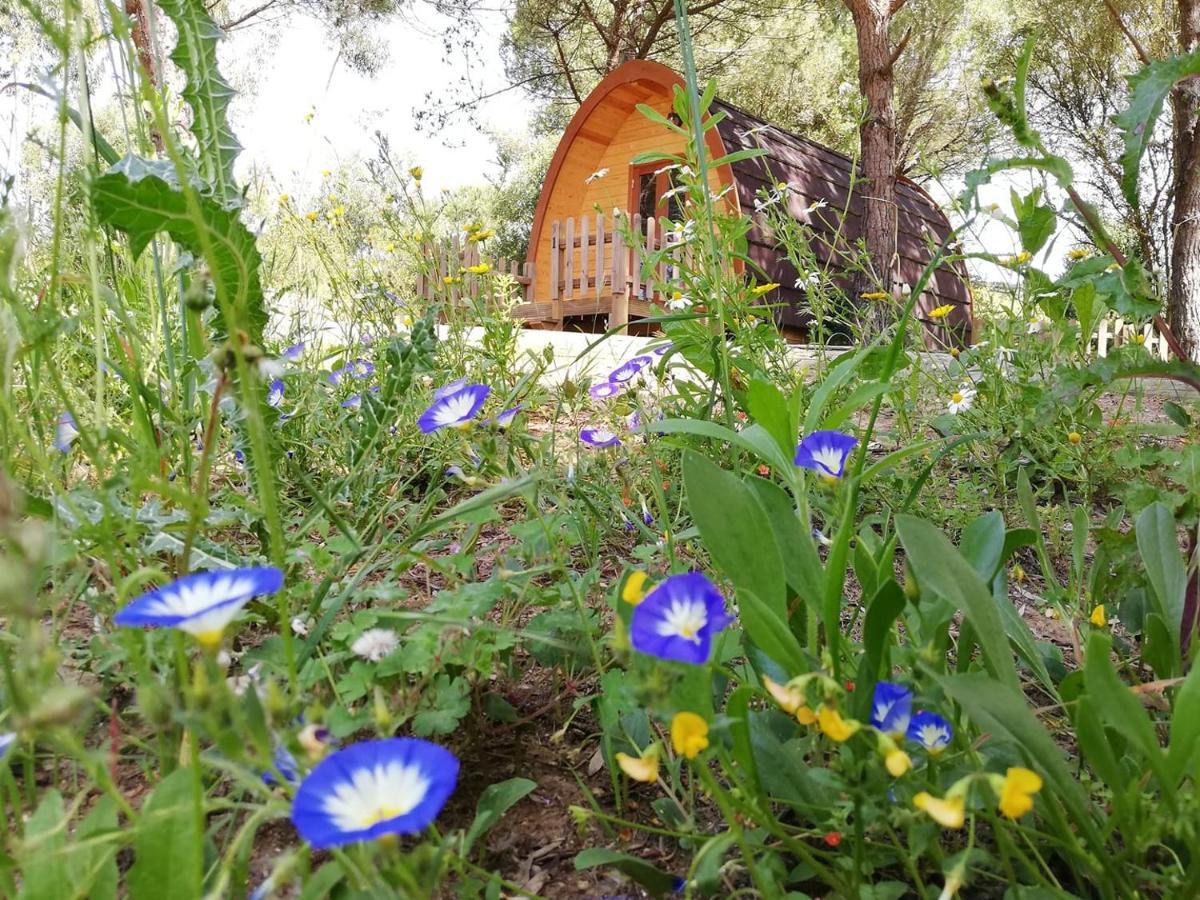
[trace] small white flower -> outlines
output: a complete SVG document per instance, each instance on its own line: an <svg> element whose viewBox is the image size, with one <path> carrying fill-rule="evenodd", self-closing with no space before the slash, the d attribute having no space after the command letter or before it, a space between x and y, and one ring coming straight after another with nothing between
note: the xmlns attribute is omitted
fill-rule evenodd
<svg viewBox="0 0 1200 900"><path fill-rule="evenodd" d="M264 378L271 379L276 379L281 377L287 370L285 363L280 359L272 357L261 357L258 362L258 367L259 371Z"/></svg>
<svg viewBox="0 0 1200 900"><path fill-rule="evenodd" d="M692 307L693 301L685 295L678 291L673 294L671 299L667 301L666 305L669 310L674 311L684 311Z"/></svg>
<svg viewBox="0 0 1200 900"><path fill-rule="evenodd" d="M813 212L825 208L828 204L825 199L820 199L810 204L806 207L806 212Z"/></svg>
<svg viewBox="0 0 1200 900"><path fill-rule="evenodd" d="M609 169L605 167L606 168L601 168L594 172L585 179L585 183L589 184L604 177L609 173Z"/></svg>
<svg viewBox="0 0 1200 900"><path fill-rule="evenodd" d="M391 653L399 647L399 637L392 629L373 628L365 631L350 645L353 653L371 662L378 662Z"/></svg>
<svg viewBox="0 0 1200 900"><path fill-rule="evenodd" d="M310 620L302 616L296 616L291 621L291 628L294 634L301 637L308 636L310 629Z"/></svg>
<svg viewBox="0 0 1200 900"><path fill-rule="evenodd" d="M1031 335L1040 333L1049 323L1049 320L1044 317L1040 316L1029 321L1027 328L1027 333Z"/></svg>
<svg viewBox="0 0 1200 900"><path fill-rule="evenodd" d="M975 390L965 387L960 387L951 394L947 409L950 414L957 414L971 407L976 394Z"/></svg>

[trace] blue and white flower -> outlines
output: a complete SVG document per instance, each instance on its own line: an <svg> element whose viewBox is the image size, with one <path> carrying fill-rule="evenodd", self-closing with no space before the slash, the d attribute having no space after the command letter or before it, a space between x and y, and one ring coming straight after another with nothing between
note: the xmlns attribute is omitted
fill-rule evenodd
<svg viewBox="0 0 1200 900"><path fill-rule="evenodd" d="M706 663L710 655L713 636L733 620L726 613L724 599L715 586L702 573L692 572L670 576L654 588L633 610L630 626L631 645L638 651L658 658L698 665Z"/></svg>
<svg viewBox="0 0 1200 900"><path fill-rule="evenodd" d="M328 375L327 378L328 383L333 386L338 386L342 381L347 373L346 371L346 367L341 367L331 371Z"/></svg>
<svg viewBox="0 0 1200 900"><path fill-rule="evenodd" d="M341 402L340 406L344 408L353 409L357 409L361 407L362 399L361 393L356 393L351 395Z"/></svg>
<svg viewBox="0 0 1200 900"><path fill-rule="evenodd" d="M453 392L439 396L435 393L434 403L418 418L418 424L421 431L427 434L446 427L463 428L469 425L484 404L491 390L487 385L474 384L464 386Z"/></svg>
<svg viewBox="0 0 1200 900"><path fill-rule="evenodd" d="M595 399L608 399L615 396L620 393L623 387L620 383L612 381L606 381L592 385L589 389L590 396Z"/></svg>
<svg viewBox="0 0 1200 900"><path fill-rule="evenodd" d="M673 349L673 343L669 341L666 343L656 347L651 351L653 354L660 357L665 355Z"/></svg>
<svg viewBox="0 0 1200 900"><path fill-rule="evenodd" d="M580 433L580 438L582 442L592 447L599 448L618 446L622 443L620 437L613 432L604 429L596 428L583 428Z"/></svg>
<svg viewBox="0 0 1200 900"><path fill-rule="evenodd" d="M437 400L458 392L464 388L467 384L467 379L464 377L452 381L434 390L432 394L432 399Z"/></svg>
<svg viewBox="0 0 1200 900"><path fill-rule="evenodd" d="M298 789L292 805L291 819L301 836L315 849L329 848L395 834L410 834L422 831L433 822L455 788L460 761L449 751L434 743L409 737L360 742L329 755L310 772Z"/></svg>
<svg viewBox="0 0 1200 900"><path fill-rule="evenodd" d="M348 369L351 376L357 379L362 379L370 377L375 372L375 368L374 364L367 360L359 358L355 360L346 367Z"/></svg>
<svg viewBox="0 0 1200 900"><path fill-rule="evenodd" d="M946 747L951 741L953 734L952 728L949 722L937 714L925 711L921 711L913 715L907 730L908 739L923 746L928 752L936 754Z"/></svg>
<svg viewBox="0 0 1200 900"><path fill-rule="evenodd" d="M263 782L268 785L272 785L278 783L276 772L283 777L286 782L294 784L299 780L299 765L291 752L280 742L275 747L272 756L273 770L264 771L261 777Z"/></svg>
<svg viewBox="0 0 1200 900"><path fill-rule="evenodd" d="M519 404L497 414L492 420L492 424L501 429L507 429L512 423L517 415L523 408L523 404Z"/></svg>
<svg viewBox="0 0 1200 900"><path fill-rule="evenodd" d="M870 720L872 726L894 738L903 737L907 732L912 715L913 693L905 686L887 681L880 681L875 685Z"/></svg>
<svg viewBox="0 0 1200 900"><path fill-rule="evenodd" d="M256 567L187 575L165 586L148 592L135 599L115 614L113 620L116 625L127 627L174 627L193 635L205 646L216 648L225 628L252 598L279 590L283 582L283 572L273 567Z"/></svg>
<svg viewBox="0 0 1200 900"><path fill-rule="evenodd" d="M796 466L812 470L828 479L837 479L842 477L848 457L859 442L857 438L834 430L822 430L813 432L804 438L797 447L794 462Z"/></svg>
<svg viewBox="0 0 1200 900"><path fill-rule="evenodd" d="M59 416L56 422L55 434L53 444L54 448L63 453L69 452L73 443L80 433L72 414L68 411L64 411Z"/></svg>
<svg viewBox="0 0 1200 900"><path fill-rule="evenodd" d="M637 356L627 361L609 374L609 382L621 383L629 381L638 375L642 370L653 362L652 356Z"/></svg>
<svg viewBox="0 0 1200 900"><path fill-rule="evenodd" d="M277 408L282 405L284 397L284 382L280 379L275 379L270 383L267 396L267 404L273 408Z"/></svg>
<svg viewBox="0 0 1200 900"><path fill-rule="evenodd" d="M4 758L15 743L18 735L14 732L7 732L5 733L0 733L0 759Z"/></svg>
<svg viewBox="0 0 1200 900"><path fill-rule="evenodd" d="M296 361L301 357L305 349L305 342L301 341L294 344L286 348L281 355L282 358L289 361Z"/></svg>

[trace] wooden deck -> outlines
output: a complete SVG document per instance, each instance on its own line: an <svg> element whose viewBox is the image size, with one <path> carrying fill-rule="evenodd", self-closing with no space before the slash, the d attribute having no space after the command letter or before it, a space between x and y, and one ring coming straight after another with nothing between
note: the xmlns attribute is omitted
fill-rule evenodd
<svg viewBox="0 0 1200 900"><path fill-rule="evenodd" d="M514 292L517 303L509 309L512 315L535 328L562 330L571 318L606 317L608 327L616 327L663 312L665 301L675 288L679 255L688 251L660 221L614 210L609 218L601 214L552 223L549 253L535 261L486 260L477 242L457 238L445 244L426 246L427 271L418 277L416 293L430 302L439 300L459 307L506 300L496 292L505 283L495 277L502 274L512 280L503 288ZM546 296L535 296L538 283L549 285Z"/></svg>

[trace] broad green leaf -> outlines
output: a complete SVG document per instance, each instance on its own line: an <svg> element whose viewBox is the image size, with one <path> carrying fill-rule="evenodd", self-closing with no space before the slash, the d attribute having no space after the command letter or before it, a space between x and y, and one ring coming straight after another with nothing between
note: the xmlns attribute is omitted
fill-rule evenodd
<svg viewBox="0 0 1200 900"><path fill-rule="evenodd" d="M219 299L229 304L255 344L261 345L262 333L268 319L259 272L261 261L254 237L239 219L237 213L206 197L197 196L198 220L193 217L173 167L167 161L148 161L132 156L127 156L92 183L93 201L100 222L128 234L133 255L138 257L156 233L167 233L177 244L208 263L208 272Z"/></svg>
<svg viewBox="0 0 1200 900"><path fill-rule="evenodd" d="M1193 767L1200 751L1200 666L1194 665L1175 697L1171 718L1167 768L1172 790L1187 774L1197 780L1197 773Z"/></svg>
<svg viewBox="0 0 1200 900"><path fill-rule="evenodd" d="M675 890L676 876L662 871L641 858L605 848L591 848L578 853L574 860L575 870L580 871L600 866L608 866L618 870L646 889L654 896L658 897Z"/></svg>
<svg viewBox="0 0 1200 900"><path fill-rule="evenodd" d="M739 619L747 635L774 662L783 668L792 676L804 673L809 669L799 642L788 626L787 619L765 604L751 591L739 590L737 595Z"/></svg>
<svg viewBox="0 0 1200 900"><path fill-rule="evenodd" d="M22 885L20 900L57 900L72 895L70 872L65 864L64 851L66 840L66 815L62 796L56 789L49 789L43 796L37 808L24 825L24 844L20 858Z"/></svg>
<svg viewBox="0 0 1200 900"><path fill-rule="evenodd" d="M1158 780L1161 789L1169 792L1172 788L1168 779L1164 755L1150 718L1127 684L1120 679L1110 661L1111 640L1105 632L1095 629L1088 640L1084 670L1084 682L1088 695L1096 701L1095 710L1108 726L1123 736L1140 755L1142 760Z"/></svg>
<svg viewBox="0 0 1200 900"><path fill-rule="evenodd" d="M686 451L682 463L684 485L695 523L716 564L733 583L739 594L748 590L783 623L787 618L785 581L782 559L766 513L753 490L736 476L723 470L698 453Z"/></svg>
<svg viewBox="0 0 1200 900"><path fill-rule="evenodd" d="M1115 117L1115 122L1122 133L1124 144L1121 162L1123 172L1121 184L1124 195L1133 208L1139 207L1138 180L1142 157L1152 138L1157 120L1162 111L1164 102L1174 85L1185 78L1200 75L1200 48L1189 54L1153 61L1128 78L1130 88L1129 105Z"/></svg>
<svg viewBox="0 0 1200 900"><path fill-rule="evenodd" d="M795 427L792 422L787 401L778 389L769 382L757 379L751 381L744 395L744 404L752 420L768 432L784 454L794 453L796 441Z"/></svg>
<svg viewBox="0 0 1200 900"><path fill-rule="evenodd" d="M819 604L824 590L824 571L811 533L806 533L787 493L775 483L756 476L750 476L745 481L754 491L767 516L781 552L786 580L792 591L807 603Z"/></svg>
<svg viewBox="0 0 1200 900"><path fill-rule="evenodd" d="M171 885L171 897L190 900L201 896L203 861L203 811L195 809L195 772L188 768L180 768L163 779L144 803L138 818L134 840L134 862L127 875L127 886L131 900L158 900L162 895L164 885Z"/></svg>
<svg viewBox="0 0 1200 900"><path fill-rule="evenodd" d="M116 897L118 888L118 870L116 861L117 843L103 840L104 836L114 834L118 827L116 802L111 796L104 795L97 800L92 810L77 827L74 834L73 853L70 866L72 883L76 896L87 897L91 900L111 900Z"/></svg>
<svg viewBox="0 0 1200 900"><path fill-rule="evenodd" d="M1163 618L1177 646L1179 645L1187 576L1179 546L1175 518L1160 500L1143 509L1136 519L1135 529L1138 547L1156 600L1156 606Z"/></svg>
<svg viewBox="0 0 1200 900"><path fill-rule="evenodd" d="M962 555L972 566L978 576L986 583L990 583L1001 563L1004 549L1006 532L1002 513L994 510L973 520L962 533L959 545Z"/></svg>
<svg viewBox="0 0 1200 900"><path fill-rule="evenodd" d="M931 590L961 609L974 626L983 653L985 666L994 678L1014 690L1019 689L1019 682L997 604L988 588L968 563L941 532L927 521L905 514L896 518L897 531L921 590Z"/></svg>
<svg viewBox="0 0 1200 900"><path fill-rule="evenodd" d="M861 719L869 716L871 699L875 684L879 679L889 638L894 624L904 609L906 601L903 591L894 579L889 578L877 590L868 605L863 627L863 639L864 651L855 676L857 705L856 713Z"/></svg>
<svg viewBox="0 0 1200 900"><path fill-rule="evenodd" d="M682 127L672 122L659 112L652 107L645 104L637 104L636 109L644 116L652 121L664 126L679 134L686 135L687 131Z"/></svg>
<svg viewBox="0 0 1200 900"><path fill-rule="evenodd" d="M208 14L206 5L200 0L159 0L159 5L177 28L177 42L170 58L187 76L181 93L192 112L191 130L197 142L199 171L211 196L223 207L232 208L241 205L241 196L234 179L234 162L241 148L228 121L229 106L235 92L218 70L217 43L225 33Z"/></svg>
<svg viewBox="0 0 1200 900"><path fill-rule="evenodd" d="M463 840L462 855L467 856L478 839L496 824L505 812L537 787L536 781L518 777L488 786L481 795L477 804L477 813Z"/></svg>
<svg viewBox="0 0 1200 900"><path fill-rule="evenodd" d="M769 465L776 467L786 467L793 464L791 459L782 455L777 445L763 429L759 428L756 434L767 440L759 440L755 435L755 426L738 432L717 423L703 420L685 419L667 419L652 423L653 432L665 434L688 434L723 441L740 447ZM651 426L642 426L642 430L649 431Z"/></svg>

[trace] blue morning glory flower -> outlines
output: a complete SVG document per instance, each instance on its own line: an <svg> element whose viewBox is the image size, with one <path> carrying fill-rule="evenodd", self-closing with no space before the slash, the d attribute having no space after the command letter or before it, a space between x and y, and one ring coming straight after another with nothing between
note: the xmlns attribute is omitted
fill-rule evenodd
<svg viewBox="0 0 1200 900"><path fill-rule="evenodd" d="M63 453L69 452L72 444L79 434L74 418L70 412L64 411L57 419L53 444L54 448Z"/></svg>
<svg viewBox="0 0 1200 900"><path fill-rule="evenodd" d="M233 451L233 456L236 464L240 466L245 465L245 454L243 450L238 448Z"/></svg>
<svg viewBox="0 0 1200 900"><path fill-rule="evenodd" d="M5 756L16 741L18 735L14 732L9 732L5 733L0 733L0 760Z"/></svg>
<svg viewBox="0 0 1200 900"><path fill-rule="evenodd" d="M464 377L452 381L438 388L434 389L431 399L438 400L458 392L467 386L467 379Z"/></svg>
<svg viewBox="0 0 1200 900"><path fill-rule="evenodd" d="M294 361L300 358L305 349L305 343L301 341L290 346L284 350L281 357L289 361Z"/></svg>
<svg viewBox="0 0 1200 900"><path fill-rule="evenodd" d="M275 772L270 770L263 772L262 781L269 786L277 783L275 770L289 783L295 784L299 779L299 766L293 754L282 744L277 744L272 755L272 762Z"/></svg>
<svg viewBox="0 0 1200 900"><path fill-rule="evenodd" d="M620 393L623 386L619 383L611 381L606 381L592 385L589 389L590 396L595 399L608 399Z"/></svg>
<svg viewBox="0 0 1200 900"><path fill-rule="evenodd" d="M341 367L331 371L327 377L327 380L330 385L335 386L339 385L347 373L347 367Z"/></svg>
<svg viewBox="0 0 1200 900"><path fill-rule="evenodd" d="M253 597L278 591L283 582L283 571L273 567L256 567L221 571L193 573L138 597L116 613L113 618L114 624L125 627L141 627L145 626L174 627L193 635L203 644L214 648L219 642L223 630Z"/></svg>
<svg viewBox="0 0 1200 900"><path fill-rule="evenodd" d="M517 415L523 408L523 404L519 404L498 414L497 414L492 421L495 426L502 429L508 428L512 423Z"/></svg>
<svg viewBox="0 0 1200 900"><path fill-rule="evenodd" d="M836 479L842 477L848 457L859 442L856 437L832 430L824 430L811 433L800 442L795 455L794 465L815 471L827 478Z"/></svg>
<svg viewBox="0 0 1200 900"><path fill-rule="evenodd" d="M267 398L267 404L273 408L277 408L282 404L284 397L284 382L280 379L275 379L270 383Z"/></svg>
<svg viewBox="0 0 1200 900"><path fill-rule="evenodd" d="M485 384L472 384L436 398L433 403L418 419L418 426L422 432L428 434L445 427L462 428L468 426L482 407L492 389Z"/></svg>
<svg viewBox="0 0 1200 900"><path fill-rule="evenodd" d="M580 433L580 438L582 442L590 446L598 448L617 446L622 443L620 438L614 433L605 429L593 428L583 428Z"/></svg>
<svg viewBox="0 0 1200 900"><path fill-rule="evenodd" d="M346 367L354 378L359 379L363 379L371 376L375 371L375 367L370 361L360 358L355 360Z"/></svg>
<svg viewBox="0 0 1200 900"><path fill-rule="evenodd" d="M432 823L455 788L460 761L449 751L435 743L413 738L394 738L357 743L329 755L310 772L298 789L292 804L291 820L302 837L315 849L329 848L395 834L417 833Z"/></svg>
<svg viewBox="0 0 1200 900"><path fill-rule="evenodd" d="M894 737L903 737L907 731L912 715L913 694L906 686L886 681L878 681L875 687L871 711L870 723L873 727Z"/></svg>
<svg viewBox="0 0 1200 900"><path fill-rule="evenodd" d="M707 662L711 652L712 636L732 621L725 611L724 598L708 578L698 571L670 576L653 589L633 610L630 625L631 645L638 651L658 658L699 665Z"/></svg>
<svg viewBox="0 0 1200 900"><path fill-rule="evenodd" d="M928 711L921 711L913 715L907 730L908 739L923 746L927 750L932 753L938 753L950 743L953 733L950 723L942 717Z"/></svg>
<svg viewBox="0 0 1200 900"><path fill-rule="evenodd" d="M360 393L355 393L340 403L341 407L351 409L357 409L361 406L362 396Z"/></svg>
<svg viewBox="0 0 1200 900"><path fill-rule="evenodd" d="M628 381L634 378L647 366L653 363L652 357L646 356L637 356L627 361L610 373L608 381L616 383L620 383Z"/></svg>
<svg viewBox="0 0 1200 900"><path fill-rule="evenodd" d="M654 518L648 509L646 504L643 500L641 504L642 520L646 526L650 526L654 523Z"/></svg>
<svg viewBox="0 0 1200 900"><path fill-rule="evenodd" d="M651 351L653 354L661 357L668 353L673 347L673 342L667 342L666 344L656 347Z"/></svg>

